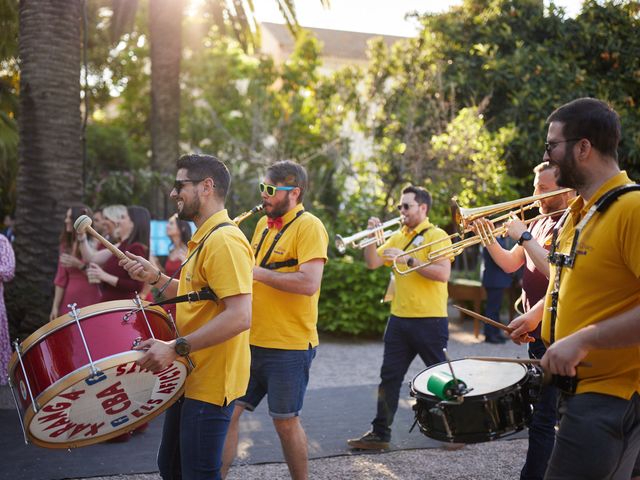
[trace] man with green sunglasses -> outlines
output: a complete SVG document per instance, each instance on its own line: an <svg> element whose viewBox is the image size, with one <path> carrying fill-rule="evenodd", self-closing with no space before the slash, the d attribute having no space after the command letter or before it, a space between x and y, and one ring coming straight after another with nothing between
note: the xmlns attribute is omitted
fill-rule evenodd
<svg viewBox="0 0 640 480"><path fill-rule="evenodd" d="M267 397L269 411L282 445L292 479L306 479L308 471L308 457L306 436L299 418L308 381L310 368L318 344L317 321L318 301L324 265L327 260L328 234L320 220L303 208L302 202L308 183L306 169L293 161L282 161L269 166L264 180L259 186L266 215L258 222L251 242L256 261L253 277L253 304L250 343L252 357L250 379L246 395L236 402L223 457L223 472L227 471L236 454L238 441L239 420L244 410L253 411L263 398Z"/></svg>

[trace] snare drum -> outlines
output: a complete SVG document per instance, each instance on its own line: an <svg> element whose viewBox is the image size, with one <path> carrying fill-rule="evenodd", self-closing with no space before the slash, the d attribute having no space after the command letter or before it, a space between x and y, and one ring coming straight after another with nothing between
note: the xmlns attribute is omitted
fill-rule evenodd
<svg viewBox="0 0 640 480"><path fill-rule="evenodd" d="M169 367L155 374L140 368L135 362L143 356L142 352L132 350L133 345L150 338L168 341L176 338L175 326L161 307L149 307L130 299L100 303L70 312L43 326L18 345L9 363L9 380L26 441L46 448L72 448L95 444L129 431L157 416L181 396L189 369L181 359L174 361Z"/></svg>
<svg viewBox="0 0 640 480"><path fill-rule="evenodd" d="M456 377L464 382L469 391L463 395L460 402L454 399L443 400L427 389L429 379L434 375L450 375L450 367L446 362L430 367L416 376L411 383L411 395L417 399L414 408L416 421L422 433L431 438L446 442L467 443L474 443L494 440L524 429L530 420L532 412L532 403L536 382L532 380L533 373L522 364L493 362L463 359L451 361L451 365Z"/></svg>

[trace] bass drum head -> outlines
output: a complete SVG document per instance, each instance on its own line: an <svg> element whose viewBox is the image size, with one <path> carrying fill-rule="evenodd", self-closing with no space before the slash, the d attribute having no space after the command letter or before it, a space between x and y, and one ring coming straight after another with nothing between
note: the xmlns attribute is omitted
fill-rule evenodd
<svg viewBox="0 0 640 480"><path fill-rule="evenodd" d="M130 431L154 418L177 400L183 391L189 367L177 359L169 367L155 374L141 368L135 363L144 353L136 351L131 351L96 362L98 374L94 376L88 367L77 370L63 378L37 399L39 409L36 413L30 406L25 417L25 426L29 439L37 445L48 448L74 448L98 443ZM20 385L19 390L22 396L24 387Z"/></svg>
<svg viewBox="0 0 640 480"><path fill-rule="evenodd" d="M456 378L463 381L471 391L465 395L465 399L490 395L508 388L526 379L527 369L523 364L473 360L469 359L459 359L451 362ZM428 379L435 373L451 374L448 362L444 362L428 368L417 375L412 382L412 389L419 396L438 398L427 388Z"/></svg>

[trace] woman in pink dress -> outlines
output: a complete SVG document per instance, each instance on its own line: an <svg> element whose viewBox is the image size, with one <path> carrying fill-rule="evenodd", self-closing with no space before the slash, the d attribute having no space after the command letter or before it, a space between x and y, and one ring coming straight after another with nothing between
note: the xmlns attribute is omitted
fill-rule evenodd
<svg viewBox="0 0 640 480"><path fill-rule="evenodd" d="M12 280L15 272L15 256L10 242L4 235L0 234L0 385L6 385L8 376L8 366L12 352L9 335L7 314L4 302L4 288L3 284Z"/></svg>
<svg viewBox="0 0 640 480"><path fill-rule="evenodd" d="M55 292L49 319L52 320L68 312L70 304L75 304L78 309L101 301L101 295L98 285L89 283L86 272L87 264L83 261L73 225L76 219L82 215L91 215L91 210L84 205L73 206L67 210L62 231L60 237L60 253L56 275L54 280Z"/></svg>
<svg viewBox="0 0 640 480"><path fill-rule="evenodd" d="M90 282L95 282L100 284L102 295L102 301L132 299L142 290L144 283L131 279L125 270L118 265L119 260L108 249L93 251L87 246L87 241L82 241L81 248L83 258L90 261L87 273ZM145 207L135 206L129 206L118 222L115 234L122 240L116 245L122 252L127 252L147 258L149 257L150 219L149 211Z"/></svg>

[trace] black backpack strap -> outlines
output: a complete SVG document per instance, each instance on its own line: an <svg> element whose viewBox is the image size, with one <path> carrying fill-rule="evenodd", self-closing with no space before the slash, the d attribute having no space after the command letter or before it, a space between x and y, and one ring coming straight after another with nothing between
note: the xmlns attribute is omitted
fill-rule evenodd
<svg viewBox="0 0 640 480"><path fill-rule="evenodd" d="M180 303L186 301L213 300L217 302L218 298L213 291L213 290L208 287L204 287L200 292L191 292L187 294L169 299L151 305L161 305L175 303ZM190 261L192 257L200 252L206 240L219 228L227 226L238 226L234 223L230 222L222 222L211 229L206 235L195 250L191 254L180 266L173 274L161 289L159 290L158 295L160 297L171 282L179 273L186 264ZM210 291L206 295L212 298L206 298L201 294L206 290ZM188 298L191 294L193 298L193 294L199 297L195 299L192 299Z"/></svg>
<svg viewBox="0 0 640 480"><path fill-rule="evenodd" d="M415 239L419 236L423 234L431 228L432 227L427 227L415 234L411 239L407 245L403 248L401 249L404 251L410 246L411 246Z"/></svg>
<svg viewBox="0 0 640 480"><path fill-rule="evenodd" d="M614 201L618 199L622 195L631 191L640 190L640 185L636 184L626 184L613 189L608 192L596 202L596 211L600 213L604 213Z"/></svg>
<svg viewBox="0 0 640 480"><path fill-rule="evenodd" d="M210 287L204 287L199 291L193 291L183 295L177 296L173 298L157 302L151 304L151 306L159 306L169 304L175 304L185 302L190 302L209 300L216 302L220 299L217 296Z"/></svg>
<svg viewBox="0 0 640 480"><path fill-rule="evenodd" d="M280 262L268 262L268 258L269 259L278 241L293 222L301 216L306 210L300 210L293 219L282 228L276 235L269 249L263 258L260 264L261 268L266 268L271 270L285 266L290 266L297 265L298 261L297 259L290 259L286 261ZM263 237L256 252L256 257L258 253L262 244L262 241L266 235L266 232L263 232ZM290 265L286 264L289 262L295 262Z"/></svg>

